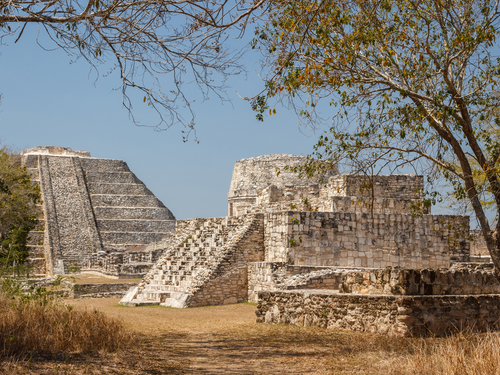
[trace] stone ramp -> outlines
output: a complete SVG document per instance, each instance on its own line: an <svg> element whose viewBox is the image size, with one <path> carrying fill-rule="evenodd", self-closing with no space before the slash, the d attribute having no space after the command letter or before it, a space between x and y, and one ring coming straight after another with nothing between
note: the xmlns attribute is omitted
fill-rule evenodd
<svg viewBox="0 0 500 375"><path fill-rule="evenodd" d="M120 303L124 305L135 306L154 304L181 308L195 306L227 304L248 301L247 263L260 260L264 258L263 233L263 214L256 214L242 216L199 220L193 224L190 231L184 230L182 235L178 234L167 248L160 259L145 277L136 290L131 290Z"/></svg>
<svg viewBox="0 0 500 375"><path fill-rule="evenodd" d="M38 223L34 229L29 233L27 245L29 250L29 259L28 257L29 273L32 276L44 276L46 273L46 261L44 244L45 240L45 229L46 223L42 204L37 205L38 211ZM27 172L31 175L31 180L33 184L40 186L40 175L38 167L33 166L30 168L26 168Z"/></svg>

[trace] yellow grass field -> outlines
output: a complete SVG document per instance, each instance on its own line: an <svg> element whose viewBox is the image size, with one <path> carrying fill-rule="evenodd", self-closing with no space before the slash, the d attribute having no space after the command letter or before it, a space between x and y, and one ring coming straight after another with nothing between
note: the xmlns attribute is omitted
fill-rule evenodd
<svg viewBox="0 0 500 375"><path fill-rule="evenodd" d="M125 347L113 353L86 354L64 353L55 356L29 358L25 356L2 361L1 373L20 374L260 374L475 374L500 374L500 341L497 334L461 336L444 339L406 339L343 331L260 324L255 323L255 305L243 304L183 309L176 309L160 307L144 307L134 308L118 306L118 299L84 299L65 302L79 309L97 309L109 316L121 320L133 337Z"/></svg>

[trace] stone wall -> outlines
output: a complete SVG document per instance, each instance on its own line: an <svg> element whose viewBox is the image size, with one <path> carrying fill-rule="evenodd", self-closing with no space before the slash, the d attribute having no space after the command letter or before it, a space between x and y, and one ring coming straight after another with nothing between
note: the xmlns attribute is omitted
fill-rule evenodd
<svg viewBox="0 0 500 375"><path fill-rule="evenodd" d="M338 290L344 278L347 273L358 269L347 268L303 266L299 266L289 265L283 262L256 262L248 264L248 300L251 302L257 302L257 295L259 291L269 291L299 289L321 289Z"/></svg>
<svg viewBox="0 0 500 375"><path fill-rule="evenodd" d="M83 259L81 270L88 273L100 274L107 277L124 279L129 278L135 278L144 276L163 253L162 249L154 250L138 250L114 251L108 252L102 251L89 255Z"/></svg>
<svg viewBox="0 0 500 375"><path fill-rule="evenodd" d="M492 269L461 269L452 267L451 269L444 268L440 269L398 269L390 268L382 269L350 271L345 274L339 289L341 293L364 294L409 295L466 295L489 294L500 294L500 284Z"/></svg>
<svg viewBox="0 0 500 375"><path fill-rule="evenodd" d="M481 230L472 230L470 231L471 237L471 242L470 240L471 246L471 255L480 256L489 256L489 252Z"/></svg>
<svg viewBox="0 0 500 375"><path fill-rule="evenodd" d="M423 199L423 176L419 175L379 175L375 176L353 175L337 175L329 178L329 188L332 196L350 196L376 198L411 199Z"/></svg>
<svg viewBox="0 0 500 375"><path fill-rule="evenodd" d="M164 251L162 256L151 269L136 289L128 294L120 303L129 306L156 304L174 307L185 307L234 303L248 301L247 263L262 260L264 256L263 231L263 214L221 218L181 220L176 230L176 237Z"/></svg>
<svg viewBox="0 0 500 375"><path fill-rule="evenodd" d="M316 185L304 186L297 186L281 188L272 185L259 191L256 199L255 204L249 204L239 208L240 214L257 213L268 213L292 210L299 211L342 212L397 214L411 214L421 212L427 215L431 210L419 207L420 199L411 199L383 198L379 197L371 198L355 196L335 196L330 194L329 185L325 186Z"/></svg>
<svg viewBox="0 0 500 375"><path fill-rule="evenodd" d="M318 291L298 291L258 292L259 301L256 312L258 323L287 324L299 326L313 326L331 329L342 329L398 336L441 336L467 326L479 331L498 329L500 295L456 296L392 296L339 294L333 291L324 290Z"/></svg>
<svg viewBox="0 0 500 375"><path fill-rule="evenodd" d="M264 255L263 236L263 223L262 214L253 220L249 227L238 238L233 245L233 249L230 255L226 257L225 261L220 262L216 270L212 273L208 282L205 280L201 283L199 288L188 301L189 306L219 305L223 304L238 303L249 301L248 288L249 279L247 266L249 262L254 262L262 260Z"/></svg>
<svg viewBox="0 0 500 375"><path fill-rule="evenodd" d="M285 212L264 214L265 242L266 250L265 261L284 262L295 265L357 267L381 268L388 266L396 266L410 268L449 267L452 261L469 261L468 217L447 215L424 215L418 218L411 215L326 212L303 212L289 211Z"/></svg>
<svg viewBox="0 0 500 375"><path fill-rule="evenodd" d="M253 158L243 159L236 162L233 171L230 189L228 194L229 216L233 216L250 213L252 212L251 206L255 205L258 190L274 185L279 188L283 188L286 186L312 185L317 184L323 178L327 179L330 175L338 174L338 170L336 166L332 166L332 170L326 175L300 179L297 174L285 169L286 166L296 167L305 163L307 158L303 156L299 156L284 154L266 155ZM280 172L278 176L277 172L278 168Z"/></svg>
<svg viewBox="0 0 500 375"><path fill-rule="evenodd" d="M70 290L67 297L72 298L119 298L123 297L130 288L138 284L132 283L118 283L96 284L76 284L66 281L65 284Z"/></svg>
<svg viewBox="0 0 500 375"><path fill-rule="evenodd" d="M336 175L330 177L322 183L306 179L287 184L274 184L274 180L270 177L253 185L258 187L250 191L245 190L246 196L237 196L244 191L230 191L230 207L234 207L232 215L265 212L277 212L289 210L331 212L352 212L409 214L416 213L430 214L430 210L422 206L423 177L415 175L369 176ZM240 172L237 176L242 181L244 179Z"/></svg>

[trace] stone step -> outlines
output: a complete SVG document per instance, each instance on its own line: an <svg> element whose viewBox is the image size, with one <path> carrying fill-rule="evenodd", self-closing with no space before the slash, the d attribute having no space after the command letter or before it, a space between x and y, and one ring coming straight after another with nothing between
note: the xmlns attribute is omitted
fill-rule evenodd
<svg viewBox="0 0 500 375"><path fill-rule="evenodd" d="M170 233L164 232L109 232L101 231L101 239L105 245L127 245L148 244L155 241L159 241Z"/></svg>
<svg viewBox="0 0 500 375"><path fill-rule="evenodd" d="M159 208L153 207L149 208L127 207L102 207L94 206L94 212L97 220L108 219L114 219L119 218L125 220L141 220L139 219L148 220L175 220L175 218L170 211L166 208Z"/></svg>
<svg viewBox="0 0 500 375"><path fill-rule="evenodd" d="M28 261L29 268L29 272L31 276L45 276L46 274L46 259L44 258L28 258L27 263Z"/></svg>
<svg viewBox="0 0 500 375"><path fill-rule="evenodd" d="M134 307L149 306L159 305L159 303L154 301L137 300L133 300L131 301L120 301L120 304L124 306L130 307Z"/></svg>
<svg viewBox="0 0 500 375"><path fill-rule="evenodd" d="M107 194L130 195L153 195L149 189L143 184L119 183L88 183L88 187L90 195L97 194Z"/></svg>
<svg viewBox="0 0 500 375"><path fill-rule="evenodd" d="M45 250L43 245L28 245L29 257L32 258L44 258L45 254Z"/></svg>
<svg viewBox="0 0 500 375"><path fill-rule="evenodd" d="M85 172L87 173L91 171L112 172L130 172L129 168L125 162L121 160L111 159L102 159L84 158L80 158L80 162Z"/></svg>
<svg viewBox="0 0 500 375"><path fill-rule="evenodd" d="M124 207L156 207L165 208L162 202L152 195L127 195L105 194L94 194L90 196L94 206L101 206Z"/></svg>
<svg viewBox="0 0 500 375"><path fill-rule="evenodd" d="M86 173L87 183L126 183L133 184L142 183L135 175L134 173L130 172L106 172L94 171L90 171Z"/></svg>
<svg viewBox="0 0 500 375"><path fill-rule="evenodd" d="M168 285L151 285L150 287L143 289L146 294L154 294L178 292L183 292L185 288L185 286Z"/></svg>
<svg viewBox="0 0 500 375"><path fill-rule="evenodd" d="M166 299L160 305L176 307L186 307L185 303L199 284L201 279L197 276L203 268L203 279L209 277L211 271L220 266L224 267L224 254L221 253L222 247L226 246L228 241L232 240L238 235L240 226L246 223L241 220L231 220L217 218L210 220L206 220L193 229L190 236L186 238L182 244L176 248L169 248L167 256L161 257L154 272L150 275L148 283L142 290L138 291L137 300L152 300L159 302L158 293L172 293L171 297ZM205 271L209 271L206 275Z"/></svg>
<svg viewBox="0 0 500 375"><path fill-rule="evenodd" d="M43 245L44 239L44 232L42 231L31 231L29 232L28 243L26 244L31 245Z"/></svg>
<svg viewBox="0 0 500 375"><path fill-rule="evenodd" d="M97 226L100 231L109 231L132 232L173 232L175 229L175 220L140 220L136 219L128 220L102 219L97 220Z"/></svg>

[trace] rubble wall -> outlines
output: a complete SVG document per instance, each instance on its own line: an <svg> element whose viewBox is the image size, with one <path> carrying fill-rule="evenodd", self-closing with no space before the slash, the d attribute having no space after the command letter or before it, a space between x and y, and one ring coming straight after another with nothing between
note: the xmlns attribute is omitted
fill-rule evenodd
<svg viewBox="0 0 500 375"><path fill-rule="evenodd" d="M347 272L352 271L352 269L330 267L298 266L289 265L283 262L254 262L248 264L248 300L251 302L257 302L259 291L268 291L298 289L321 289L338 290Z"/></svg>
<svg viewBox="0 0 500 375"><path fill-rule="evenodd" d="M338 174L338 170L336 166L332 166L332 169L326 174L321 176L317 175L312 178L308 178L300 179L297 174L289 170L285 170L286 166L294 167L302 165L306 162L308 157L285 154L277 154L275 155L265 155L257 157L239 160L235 164L228 196L229 212L228 216L233 216L245 214L253 212L251 207L255 204L258 191L271 185L281 188L288 186L311 185L320 183L319 181L332 175Z"/></svg>
<svg viewBox="0 0 500 375"><path fill-rule="evenodd" d="M465 295L488 294L500 294L500 284L492 269L462 269L453 267L449 269L445 268L439 269L395 269L391 268L383 269L348 271L345 275L339 290L344 293L361 294L415 295Z"/></svg>
<svg viewBox="0 0 500 375"><path fill-rule="evenodd" d="M265 214L264 224L265 232L264 238L266 248L265 261L276 262L285 262L296 265L382 268L387 266L409 268L430 268L449 267L452 261L469 261L468 217L447 215L424 215L420 218L409 215L327 212L305 212L289 211L287 212Z"/></svg>
<svg viewBox="0 0 500 375"><path fill-rule="evenodd" d="M498 321L500 301L500 295L496 294L485 295L435 296L391 296L339 294L328 290L306 291L295 290L291 291L258 292L257 322L273 324L286 324L300 326L313 326L331 329L341 329L398 336L442 336L466 327L479 331L498 330Z"/></svg>
<svg viewBox="0 0 500 375"><path fill-rule="evenodd" d="M423 199L423 176L419 175L380 175L376 176L352 175L339 175L330 177L329 182L330 196L348 196L365 197L382 198L405 199Z"/></svg>

